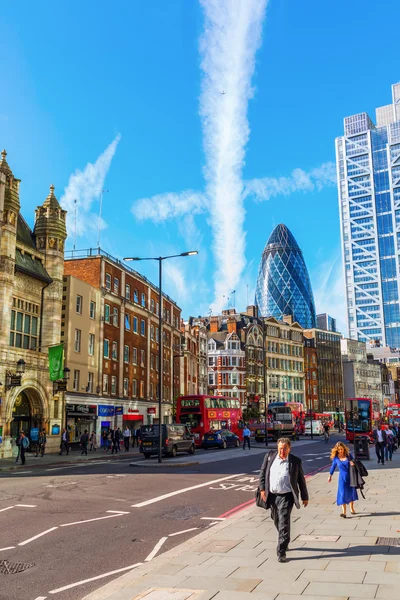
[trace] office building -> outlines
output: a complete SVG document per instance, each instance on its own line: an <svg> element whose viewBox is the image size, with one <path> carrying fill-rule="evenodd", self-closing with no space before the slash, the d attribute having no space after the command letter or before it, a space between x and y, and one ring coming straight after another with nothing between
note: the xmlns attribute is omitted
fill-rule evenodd
<svg viewBox="0 0 400 600"><path fill-rule="evenodd" d="M347 305L347 318L350 338L367 342L376 341L394 348L400 348L400 314L399 265L400 237L398 231L400 220L400 82L392 86L392 104L376 109L376 125L365 112L344 118L344 135L336 139L336 152L340 219Z"/></svg>
<svg viewBox="0 0 400 600"><path fill-rule="evenodd" d="M326 313L322 313L324 314L318 314L316 318L317 318L317 328L323 330L337 332L336 321L337 320Z"/></svg>

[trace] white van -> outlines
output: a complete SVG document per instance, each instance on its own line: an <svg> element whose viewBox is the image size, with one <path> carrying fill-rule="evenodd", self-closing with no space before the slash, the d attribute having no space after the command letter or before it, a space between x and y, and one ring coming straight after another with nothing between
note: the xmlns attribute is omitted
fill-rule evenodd
<svg viewBox="0 0 400 600"><path fill-rule="evenodd" d="M305 435L311 435L311 422L312 424L312 431L313 435L323 435L324 431L324 427L322 421L318 420L312 420L314 421L307 420L305 424Z"/></svg>

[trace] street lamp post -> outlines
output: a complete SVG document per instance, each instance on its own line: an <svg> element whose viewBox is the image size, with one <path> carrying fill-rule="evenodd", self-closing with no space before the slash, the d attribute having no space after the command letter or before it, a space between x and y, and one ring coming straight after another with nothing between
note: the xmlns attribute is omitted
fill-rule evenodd
<svg viewBox="0 0 400 600"><path fill-rule="evenodd" d="M264 410L265 432L265 446L268 447L268 438L267 415L267 402L266 379L266 349L265 323L263 315L262 317L262 322L263 344L263 377L264 399Z"/></svg>
<svg viewBox="0 0 400 600"><path fill-rule="evenodd" d="M167 256L153 257L127 257L123 259L126 261L136 261L153 260L158 261L159 265L159 362L159 394L158 401L159 423L159 434L158 457L158 463L162 463L162 424L161 419L163 388L163 333L162 329L163 311L162 280L162 262L168 259L178 257L183 257L197 255L199 251L190 251L179 254Z"/></svg>

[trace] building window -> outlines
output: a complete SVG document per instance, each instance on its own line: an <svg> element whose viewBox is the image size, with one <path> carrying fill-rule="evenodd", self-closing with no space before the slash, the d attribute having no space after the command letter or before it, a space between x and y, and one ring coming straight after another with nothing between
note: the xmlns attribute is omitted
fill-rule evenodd
<svg viewBox="0 0 400 600"><path fill-rule="evenodd" d="M115 395L117 392L117 377L115 376L111 376L111 394Z"/></svg>
<svg viewBox="0 0 400 600"><path fill-rule="evenodd" d="M141 304L144 308L146 305L146 300L145 295L143 292L141 295Z"/></svg>
<svg viewBox="0 0 400 600"><path fill-rule="evenodd" d="M138 333L138 319L139 318L135 317L133 319L133 331L134 333Z"/></svg>
<svg viewBox="0 0 400 600"><path fill-rule="evenodd" d="M133 379L135 380L132 380L132 397L137 397L137 380Z"/></svg>
<svg viewBox="0 0 400 600"><path fill-rule="evenodd" d="M145 321L143 320L141 320L141 335L144 336L145 336Z"/></svg>
<svg viewBox="0 0 400 600"><path fill-rule="evenodd" d="M145 350L141 350L140 353L140 365L141 367L145 367Z"/></svg>
<svg viewBox="0 0 400 600"><path fill-rule="evenodd" d="M103 392L104 394L108 394L109 393L109 389L108 384L109 378L107 374L103 374Z"/></svg>
<svg viewBox="0 0 400 600"><path fill-rule="evenodd" d="M79 385L80 375L80 371L78 370L74 370L73 379L73 390L75 391L79 391Z"/></svg>
<svg viewBox="0 0 400 600"><path fill-rule="evenodd" d="M128 397L129 383L129 382L128 378L124 378L123 383L123 393L124 397Z"/></svg>
<svg viewBox="0 0 400 600"><path fill-rule="evenodd" d="M159 357L160 356L156 355L156 370L158 373L159 369Z"/></svg>
<svg viewBox="0 0 400 600"><path fill-rule="evenodd" d="M10 346L27 349L36 350L37 348L38 332L38 317L31 314L24 314L23 312L12 310L11 315L10 340ZM19 300L13 299L14 306L18 306L18 308L22 308L29 312L37 314L38 312L38 306L32 303Z"/></svg>
<svg viewBox="0 0 400 600"><path fill-rule="evenodd" d="M87 393L93 393L93 386L94 376L93 372L88 372L88 381L87 390L86 388Z"/></svg>
<svg viewBox="0 0 400 600"><path fill-rule="evenodd" d="M75 329L74 344L74 351L76 352L80 352L81 350L81 330L77 329Z"/></svg>
<svg viewBox="0 0 400 600"><path fill-rule="evenodd" d="M89 315L91 319L95 319L96 313L96 304L94 301L90 301L90 308Z"/></svg>
<svg viewBox="0 0 400 600"><path fill-rule="evenodd" d="M209 385L214 385L214 374L212 373L213 374L208 374L208 381Z"/></svg>
<svg viewBox="0 0 400 600"><path fill-rule="evenodd" d="M138 291L136 288L134 291L134 302L138 303Z"/></svg>
<svg viewBox="0 0 400 600"><path fill-rule="evenodd" d="M140 382L140 398L144 398L145 394L144 393L144 382L142 379Z"/></svg>
<svg viewBox="0 0 400 600"><path fill-rule="evenodd" d="M110 322L110 305L106 304L105 305L104 317L105 323L109 324Z"/></svg>
<svg viewBox="0 0 400 600"><path fill-rule="evenodd" d="M119 279L116 277L114 277L113 284L113 293L117 295L119 294Z"/></svg>
<svg viewBox="0 0 400 600"><path fill-rule="evenodd" d="M155 304L154 299L151 299L151 312L154 313L155 311Z"/></svg>
<svg viewBox="0 0 400 600"><path fill-rule="evenodd" d="M109 341L108 339L104 339L103 348L103 354L104 358L109 358Z"/></svg>
<svg viewBox="0 0 400 600"><path fill-rule="evenodd" d="M118 342L114 341L112 343L112 359L114 360L118 360Z"/></svg>
<svg viewBox="0 0 400 600"><path fill-rule="evenodd" d="M105 286L108 291L112 290L111 289L111 274L107 273L105 273Z"/></svg>
<svg viewBox="0 0 400 600"><path fill-rule="evenodd" d="M95 335L91 333L90 332L89 337L88 352L89 356L93 356L94 354L95 339Z"/></svg>
<svg viewBox="0 0 400 600"><path fill-rule="evenodd" d="M150 398L153 398L154 394L154 386L153 382L150 382Z"/></svg>
<svg viewBox="0 0 400 600"><path fill-rule="evenodd" d="M125 363L129 363L129 347L130 346L126 345L124 347L124 361Z"/></svg>
<svg viewBox="0 0 400 600"><path fill-rule="evenodd" d="M125 298L130 301L131 293L131 289L129 284L126 284L125 287Z"/></svg>
<svg viewBox="0 0 400 600"><path fill-rule="evenodd" d="M158 317L159 314L159 309L160 311L159 307L159 303L157 301L156 308L156 313Z"/></svg>
<svg viewBox="0 0 400 600"><path fill-rule="evenodd" d="M159 340L159 329L157 326L156 331L156 341L158 344Z"/></svg>
<svg viewBox="0 0 400 600"><path fill-rule="evenodd" d="M114 307L113 310L113 325L114 327L118 327L118 308Z"/></svg>
<svg viewBox="0 0 400 600"><path fill-rule="evenodd" d="M137 365L137 348L133 347L133 351L132 354L133 356L132 361L133 365Z"/></svg>
<svg viewBox="0 0 400 600"><path fill-rule="evenodd" d="M76 313L78 314L82 314L82 306L83 300L82 296L78 295L76 297Z"/></svg>
<svg viewBox="0 0 400 600"><path fill-rule="evenodd" d="M150 328L150 338L153 342L154 341L154 337L155 331L154 325L151 325Z"/></svg>
<svg viewBox="0 0 400 600"><path fill-rule="evenodd" d="M151 370L154 370L154 354L151 354L150 357Z"/></svg>
<svg viewBox="0 0 400 600"><path fill-rule="evenodd" d="M130 315L129 314L125 314L125 329L129 331L130 331L131 327Z"/></svg>

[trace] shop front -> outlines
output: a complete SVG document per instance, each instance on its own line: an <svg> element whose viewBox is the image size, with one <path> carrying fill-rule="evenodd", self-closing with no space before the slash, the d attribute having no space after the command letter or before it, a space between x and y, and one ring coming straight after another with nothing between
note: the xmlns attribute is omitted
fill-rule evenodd
<svg viewBox="0 0 400 600"><path fill-rule="evenodd" d="M66 403L66 426L70 443L79 443L81 435L82 435L86 429L90 435L94 431L96 431L97 413L97 405L73 404Z"/></svg>
<svg viewBox="0 0 400 600"><path fill-rule="evenodd" d="M138 408L125 407L125 411L123 415L123 427L124 431L127 427L132 432L139 428L143 425L143 415L140 414Z"/></svg>
<svg viewBox="0 0 400 600"><path fill-rule="evenodd" d="M100 429L98 431L98 436L100 436L101 444L103 447L104 443L104 434L108 434L110 430L114 428L115 424L114 422L115 414L115 409L114 405L98 405L98 413Z"/></svg>

